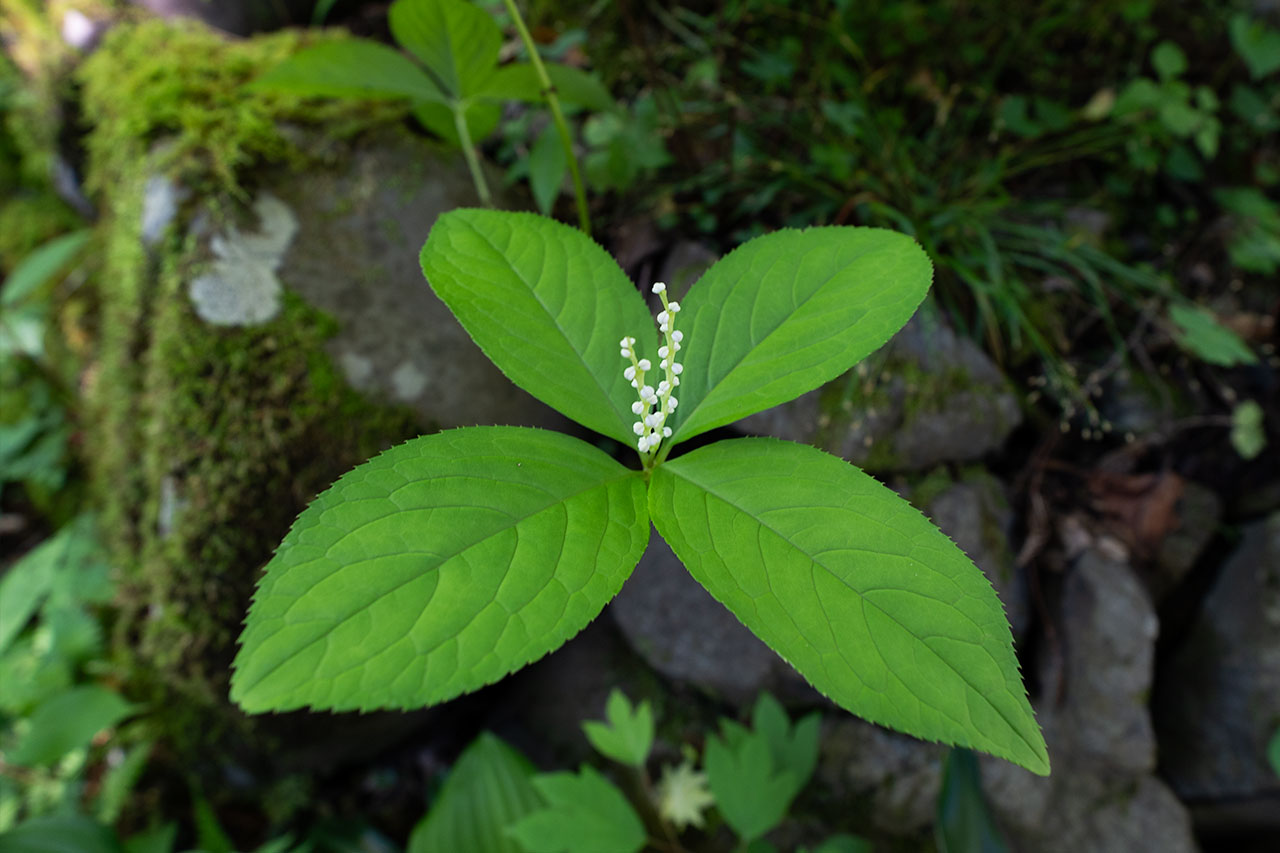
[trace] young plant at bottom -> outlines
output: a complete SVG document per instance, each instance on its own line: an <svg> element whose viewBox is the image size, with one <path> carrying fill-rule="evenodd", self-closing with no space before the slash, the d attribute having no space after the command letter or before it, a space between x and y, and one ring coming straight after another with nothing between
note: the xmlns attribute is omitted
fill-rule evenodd
<svg viewBox="0 0 1280 853"><path fill-rule="evenodd" d="M609 255L581 231L532 214L460 209L439 217L421 253L425 278L480 347L515 384L592 430L637 449L639 467L627 467L591 444L557 433L521 427L468 427L412 439L345 474L298 518L260 580L235 663L231 697L246 710L410 708L439 703L497 680L560 646L594 619L631 573L647 545L651 522L701 584L823 693L854 714L920 737L981 749L1045 775L1048 756L1020 679L1008 624L988 580L946 536L891 490L843 460L808 446L768 438L733 438L672 457L678 444L819 387L876 349L907 321L927 292L932 272L925 254L906 236L880 229L833 227L780 231L751 240L717 262L678 303L654 286L663 301L658 342L643 299Z"/></svg>

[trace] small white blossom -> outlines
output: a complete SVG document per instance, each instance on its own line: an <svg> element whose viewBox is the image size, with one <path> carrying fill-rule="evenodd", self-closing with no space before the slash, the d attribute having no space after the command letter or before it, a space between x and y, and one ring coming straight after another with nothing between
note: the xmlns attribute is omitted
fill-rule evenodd
<svg viewBox="0 0 1280 853"><path fill-rule="evenodd" d="M663 437L670 437L672 434L672 428L663 426Z"/></svg>
<svg viewBox="0 0 1280 853"><path fill-rule="evenodd" d="M657 314L657 322L661 325L665 325L669 323L670 315L666 309ZM672 305L679 304L677 303L672 303Z"/></svg>
<svg viewBox="0 0 1280 853"><path fill-rule="evenodd" d="M681 309L680 304L674 301L668 304L667 309L672 315L678 313Z"/></svg>
<svg viewBox="0 0 1280 853"><path fill-rule="evenodd" d="M667 407L670 410L674 410L678 404L678 400L673 396L668 398Z"/></svg>
<svg viewBox="0 0 1280 853"><path fill-rule="evenodd" d="M666 359L669 353L669 350L667 346L661 346L658 350L658 354L661 359Z"/></svg>
<svg viewBox="0 0 1280 853"><path fill-rule="evenodd" d="M645 426L642 422L638 421L633 424L633 432L637 435L643 435L645 431Z"/></svg>
<svg viewBox="0 0 1280 853"><path fill-rule="evenodd" d="M632 355L632 350L623 347L620 351L620 355L624 358L630 358Z"/></svg>
<svg viewBox="0 0 1280 853"><path fill-rule="evenodd" d="M660 362L659 366L660 368L665 370L668 366L668 362L665 358Z"/></svg>
<svg viewBox="0 0 1280 853"><path fill-rule="evenodd" d="M644 421L646 426L651 427L657 427L661 425L664 419L660 412L655 412L645 417Z"/></svg>
<svg viewBox="0 0 1280 853"><path fill-rule="evenodd" d="M662 282L655 282L652 287L652 293L657 294L663 293L666 289L666 284Z"/></svg>
<svg viewBox="0 0 1280 853"><path fill-rule="evenodd" d="M624 371L624 377L628 380L634 380L636 373L636 368L633 366L628 366Z"/></svg>
<svg viewBox="0 0 1280 853"><path fill-rule="evenodd" d="M639 439L637 443L638 450L643 453L648 451L650 442L647 436Z"/></svg>
<svg viewBox="0 0 1280 853"><path fill-rule="evenodd" d="M647 371L651 369L651 362L647 359L642 358L638 361L638 365L639 369L643 371Z"/></svg>
<svg viewBox="0 0 1280 853"><path fill-rule="evenodd" d="M674 342L678 343L682 341L684 337L684 332L677 330L671 333L671 337Z"/></svg>
<svg viewBox="0 0 1280 853"><path fill-rule="evenodd" d="M672 373L678 376L683 372L683 365L677 363L673 363L671 367Z"/></svg>
<svg viewBox="0 0 1280 853"><path fill-rule="evenodd" d="M670 391L671 385L667 380L664 380L659 383L656 390L657 394L662 395L666 394Z"/></svg>
<svg viewBox="0 0 1280 853"><path fill-rule="evenodd" d="M633 403L631 408L633 413L637 415L642 415L646 407L642 402L638 401Z"/></svg>

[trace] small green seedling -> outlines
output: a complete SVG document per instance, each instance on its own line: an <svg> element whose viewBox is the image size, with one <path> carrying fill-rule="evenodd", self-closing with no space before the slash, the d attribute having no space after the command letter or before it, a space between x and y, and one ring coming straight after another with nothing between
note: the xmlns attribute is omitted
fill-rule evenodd
<svg viewBox="0 0 1280 853"><path fill-rule="evenodd" d="M662 306L657 337L644 300L610 256L582 232L534 214L459 209L439 217L421 253L425 278L480 347L514 383L581 424L639 453L631 468L591 444L554 432L518 427L467 427L416 438L346 473L303 512L266 568L249 613L232 682L232 698L246 710L411 708L440 703L493 682L556 649L595 618L627 579L646 548L652 523L701 584L824 694L857 715L920 737L982 749L1045 775L1047 751L1020 679L1009 627L989 581L951 541L897 494L843 460L808 446L767 438L730 438L674 456L680 444L831 381L890 338L914 312L930 287L931 263L910 237L881 229L838 227L783 230L751 240L717 262L679 301L655 284Z"/></svg>

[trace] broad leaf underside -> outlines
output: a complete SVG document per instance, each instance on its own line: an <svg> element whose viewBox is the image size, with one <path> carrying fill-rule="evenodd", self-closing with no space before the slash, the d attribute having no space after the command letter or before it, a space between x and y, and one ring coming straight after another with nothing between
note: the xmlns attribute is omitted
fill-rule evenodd
<svg viewBox="0 0 1280 853"><path fill-rule="evenodd" d="M1011 760L1041 774L1049 772L1047 753L1023 687L1002 607L985 577L949 539L896 494L846 462L810 447L769 439L738 439L712 444L656 468L650 490L650 511L656 526L698 581L822 692L861 717L928 739L971 746Z"/></svg>
<svg viewBox="0 0 1280 853"><path fill-rule="evenodd" d="M233 680L232 698L248 711L287 710L305 706L337 710L418 707L441 702L494 681L553 650L588 624L617 592L644 550L649 531L642 478L584 442L556 433L513 427L472 427L424 437L400 445L344 475L300 516L267 569L251 607Z"/></svg>

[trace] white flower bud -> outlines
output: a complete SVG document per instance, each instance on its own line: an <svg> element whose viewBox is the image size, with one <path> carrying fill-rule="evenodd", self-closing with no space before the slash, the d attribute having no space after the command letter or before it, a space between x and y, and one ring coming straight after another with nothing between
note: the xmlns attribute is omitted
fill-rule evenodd
<svg viewBox="0 0 1280 853"><path fill-rule="evenodd" d="M632 351L627 348L622 348L620 351L620 355L624 358L630 358L632 355Z"/></svg>
<svg viewBox="0 0 1280 853"><path fill-rule="evenodd" d="M643 453L648 451L650 443L648 437L641 437L637 442L637 446L639 451Z"/></svg>
<svg viewBox="0 0 1280 853"><path fill-rule="evenodd" d="M667 309L672 315L680 312L681 308L678 302L673 301L668 304Z"/></svg>
<svg viewBox="0 0 1280 853"><path fill-rule="evenodd" d="M657 322L661 325L666 325L670 319L670 315L666 309L657 314ZM678 303L672 303L673 305Z"/></svg>
<svg viewBox="0 0 1280 853"><path fill-rule="evenodd" d="M647 371L651 369L651 362L647 359L640 359L638 362L639 369L643 371Z"/></svg>
<svg viewBox="0 0 1280 853"><path fill-rule="evenodd" d="M645 408L646 408L642 402L638 401L633 403L631 408L634 414L638 416L643 415Z"/></svg>
<svg viewBox="0 0 1280 853"><path fill-rule="evenodd" d="M663 395L669 392L671 387L670 382L664 380L659 383L656 390L659 395Z"/></svg>
<svg viewBox="0 0 1280 853"><path fill-rule="evenodd" d="M667 405L668 412L677 408L678 401L676 397L673 396L668 398Z"/></svg>
<svg viewBox="0 0 1280 853"><path fill-rule="evenodd" d="M669 427L663 427L663 437L670 437L672 434L672 429Z"/></svg>
<svg viewBox="0 0 1280 853"><path fill-rule="evenodd" d="M633 432L637 435L643 435L645 430L645 426L642 422L638 421L633 424Z"/></svg>
<svg viewBox="0 0 1280 853"><path fill-rule="evenodd" d="M672 373L677 376L683 372L683 365L678 363L673 363L671 367Z"/></svg>
<svg viewBox="0 0 1280 853"><path fill-rule="evenodd" d="M663 293L666 289L666 284L661 282L653 283L652 290L653 294L658 294Z"/></svg>
<svg viewBox="0 0 1280 853"><path fill-rule="evenodd" d="M661 346L658 350L658 354L660 358L664 359L669 355L669 350L667 346Z"/></svg>
<svg viewBox="0 0 1280 853"><path fill-rule="evenodd" d="M681 342L684 337L684 333L678 330L673 332L671 336L673 341L677 343Z"/></svg>
<svg viewBox="0 0 1280 853"><path fill-rule="evenodd" d="M677 343L673 343L673 348L672 346L673 351L678 351L683 348L682 347L680 343L676 342Z"/></svg>
<svg viewBox="0 0 1280 853"><path fill-rule="evenodd" d="M668 366L668 362L665 358L660 362L659 366L660 368L665 370Z"/></svg>
<svg viewBox="0 0 1280 853"><path fill-rule="evenodd" d="M636 373L636 368L633 366L628 366L624 371L624 377L628 380L634 380Z"/></svg>

